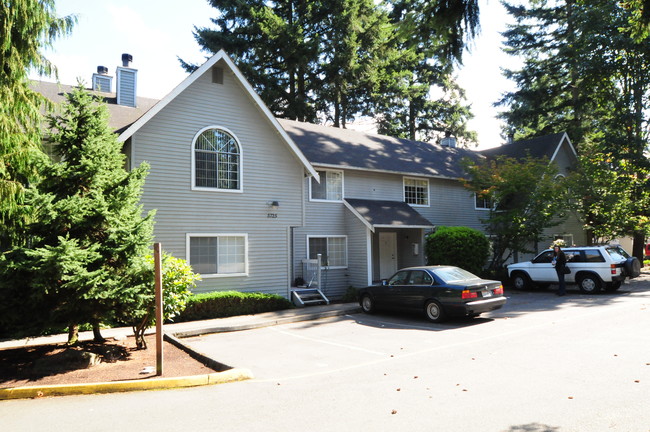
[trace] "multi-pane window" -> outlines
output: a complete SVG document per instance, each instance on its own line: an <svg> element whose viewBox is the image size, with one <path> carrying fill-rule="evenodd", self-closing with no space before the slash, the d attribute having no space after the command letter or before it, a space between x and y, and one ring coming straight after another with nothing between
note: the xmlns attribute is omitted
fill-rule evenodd
<svg viewBox="0 0 650 432"><path fill-rule="evenodd" d="M233 136L221 129L209 129L202 132L195 141L194 146L194 186L200 188L207 188L233 190L239 190L241 186L240 174L241 166L239 145Z"/></svg>
<svg viewBox="0 0 650 432"><path fill-rule="evenodd" d="M313 177L311 180L311 200L318 200L341 201L343 198L343 172L339 171L318 171L320 179L320 184Z"/></svg>
<svg viewBox="0 0 650 432"><path fill-rule="evenodd" d="M308 250L310 259L316 259L318 254L321 254L322 265L332 267L347 267L347 238L343 236L338 236L334 237L308 237Z"/></svg>
<svg viewBox="0 0 650 432"><path fill-rule="evenodd" d="M489 210L494 208L494 204L492 200L488 198L475 194L475 207L476 209L485 210Z"/></svg>
<svg viewBox="0 0 650 432"><path fill-rule="evenodd" d="M242 274L246 273L247 256L246 235L189 235L188 243L189 253L189 261L194 271L203 275Z"/></svg>
<svg viewBox="0 0 650 432"><path fill-rule="evenodd" d="M410 205L421 206L429 206L429 184L428 180L424 179L409 178L405 177L404 180L404 201Z"/></svg>

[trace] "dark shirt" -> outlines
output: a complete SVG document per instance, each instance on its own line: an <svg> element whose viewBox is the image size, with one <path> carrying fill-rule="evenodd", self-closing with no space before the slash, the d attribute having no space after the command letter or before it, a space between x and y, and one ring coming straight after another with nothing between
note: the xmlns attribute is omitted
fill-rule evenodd
<svg viewBox="0 0 650 432"><path fill-rule="evenodd" d="M555 268L558 269L562 269L566 264L566 256L563 251L560 251L559 253L555 255L556 259L556 263Z"/></svg>

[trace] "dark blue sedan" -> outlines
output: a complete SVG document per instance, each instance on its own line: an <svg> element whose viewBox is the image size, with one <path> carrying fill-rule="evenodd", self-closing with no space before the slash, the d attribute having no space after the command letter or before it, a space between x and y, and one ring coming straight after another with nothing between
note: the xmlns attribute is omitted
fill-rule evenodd
<svg viewBox="0 0 650 432"><path fill-rule="evenodd" d="M426 266L401 269L389 279L382 281L382 285L374 285L359 290L359 303L365 313L371 313L379 309L405 310L424 312L427 319L433 322L441 322L452 316L464 316L475 317L483 313L501 308L506 302L502 284L498 281L482 279L475 275L458 267L448 266Z"/></svg>

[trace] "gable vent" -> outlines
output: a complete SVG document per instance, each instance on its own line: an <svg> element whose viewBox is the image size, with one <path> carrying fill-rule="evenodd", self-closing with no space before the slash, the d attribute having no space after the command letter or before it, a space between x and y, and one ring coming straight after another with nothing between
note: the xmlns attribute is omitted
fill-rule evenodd
<svg viewBox="0 0 650 432"><path fill-rule="evenodd" d="M223 84L224 72L223 68L219 67L213 67L212 70L212 82L218 84Z"/></svg>

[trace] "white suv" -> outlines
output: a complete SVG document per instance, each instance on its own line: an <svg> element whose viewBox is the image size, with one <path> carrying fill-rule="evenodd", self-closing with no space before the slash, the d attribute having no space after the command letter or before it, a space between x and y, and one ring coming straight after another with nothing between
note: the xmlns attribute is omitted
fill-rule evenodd
<svg viewBox="0 0 650 432"><path fill-rule="evenodd" d="M634 278L640 275L640 263L635 257L631 257L625 250L618 246L594 246L590 247L570 247L563 250L567 258L567 266L572 272L564 276L567 284L576 283L583 293L594 293L604 288L609 291L617 290L626 277ZM551 263L554 251L549 249L539 254L531 261L507 265L508 274L513 284L516 289L523 289L535 286L544 287L558 282L557 274Z"/></svg>

